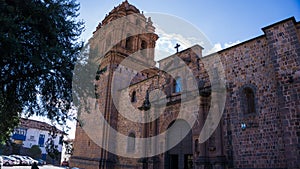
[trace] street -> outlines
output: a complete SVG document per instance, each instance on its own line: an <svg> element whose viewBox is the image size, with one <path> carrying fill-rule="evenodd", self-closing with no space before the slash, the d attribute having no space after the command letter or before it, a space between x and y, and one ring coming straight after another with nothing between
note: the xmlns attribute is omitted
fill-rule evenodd
<svg viewBox="0 0 300 169"><path fill-rule="evenodd" d="M31 169L31 166L4 166L1 168L6 169ZM62 169L66 167L59 167L51 165L45 165L43 166L39 166L38 165L39 169Z"/></svg>

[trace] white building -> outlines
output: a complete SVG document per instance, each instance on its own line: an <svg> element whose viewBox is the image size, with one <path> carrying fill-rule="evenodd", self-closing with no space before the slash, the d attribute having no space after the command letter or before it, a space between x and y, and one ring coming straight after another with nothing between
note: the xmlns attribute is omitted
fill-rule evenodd
<svg viewBox="0 0 300 169"><path fill-rule="evenodd" d="M42 154L41 158L46 161L47 155L46 147L47 141L48 139L52 137L50 133L55 133L57 137L53 138L54 144L54 145L58 147L56 149L60 152L62 152L63 141L63 132L55 127L47 123L39 121L27 119L22 118L20 121L20 124L14 131L11 138L14 143L21 145L23 145L23 148L30 148L34 145L38 145L40 148L42 152Z"/></svg>

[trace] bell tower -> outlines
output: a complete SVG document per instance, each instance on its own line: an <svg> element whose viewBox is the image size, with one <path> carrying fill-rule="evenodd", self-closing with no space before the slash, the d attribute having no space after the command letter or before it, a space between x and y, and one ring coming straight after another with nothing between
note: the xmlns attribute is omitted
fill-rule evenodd
<svg viewBox="0 0 300 169"><path fill-rule="evenodd" d="M95 93L99 106L99 110L109 125L116 130L118 130L118 112L113 97L112 91L115 85L121 86L124 80L121 78L128 78L132 74L138 74L134 67L140 65L148 68L152 68L155 66L154 55L154 49L158 36L155 32L155 28L150 18L146 18L144 14L139 11L136 7L130 4L126 0L109 12L99 24L93 33L93 37L89 41L89 54L96 62L98 69L96 76L95 89ZM76 139L74 143L74 153L71 161L72 165L82 168L99 169L115 168L117 156L105 150L101 147L114 147L116 137L105 128L103 128L103 141L100 141L102 145L96 144L83 129L80 125L77 125L76 132ZM129 56L132 62L129 67L123 66L120 63ZM139 78L147 78L147 76L139 72ZM116 72L120 74L119 79L115 79L114 74ZM100 134L95 131L95 135Z"/></svg>
<svg viewBox="0 0 300 169"><path fill-rule="evenodd" d="M133 54L137 56L136 58L138 63L145 64L151 67L155 66L154 55L154 50L158 36L155 32L155 28L152 21L150 17L146 18L144 14L139 11L136 7L128 3L128 1L126 0L112 10L103 20L97 27L92 39L98 41L98 39L101 39L101 44L100 45L110 52L116 52L125 57L129 56ZM99 31L102 37L95 39L94 38L98 36L96 35Z"/></svg>

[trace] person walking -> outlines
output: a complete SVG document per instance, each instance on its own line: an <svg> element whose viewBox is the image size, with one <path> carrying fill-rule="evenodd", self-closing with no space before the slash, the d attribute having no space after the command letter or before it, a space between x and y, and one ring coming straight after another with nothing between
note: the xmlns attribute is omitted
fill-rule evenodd
<svg viewBox="0 0 300 169"><path fill-rule="evenodd" d="M39 169L39 167L38 167L36 162L34 162L31 167L31 169Z"/></svg>

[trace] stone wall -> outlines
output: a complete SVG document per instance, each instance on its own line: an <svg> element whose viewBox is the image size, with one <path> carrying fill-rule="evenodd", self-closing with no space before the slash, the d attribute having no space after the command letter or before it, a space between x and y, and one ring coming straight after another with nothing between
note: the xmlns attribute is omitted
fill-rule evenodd
<svg viewBox="0 0 300 169"><path fill-rule="evenodd" d="M224 118L224 124L225 143L228 144L224 146L229 161L230 167L239 168L295 168L299 167L299 151L298 143L299 145L299 135L296 134L297 126L299 119L299 108L297 111L297 105L299 105L299 85L297 79L291 83L288 82L290 73L295 72L299 69L299 41L295 26L295 20L292 18L270 26L263 29L266 34L228 49L219 52L224 65L229 88ZM255 97L256 101L256 113L252 115L244 115L241 103L241 88L251 85L256 89ZM245 123L248 127L243 131L240 123Z"/></svg>
<svg viewBox="0 0 300 169"><path fill-rule="evenodd" d="M159 62L161 71L155 68L151 68L140 72L134 70L134 64L128 67L119 65L126 55L115 52L109 53L100 68L107 67L108 71L101 75L101 83L97 84L98 101L102 112L114 129L126 136L133 132L136 138L154 136L166 131L172 122L179 118L179 109L188 112L185 116L195 116L196 122L192 127L192 141L194 168L202 168L201 158L206 160L205 167L215 167L220 163L223 168L281 168L291 169L300 168L299 149L300 134L299 130L300 106L300 24L296 22L294 18L290 18L263 28L264 34L260 36L202 58L202 48L197 45L175 54ZM143 159L118 157L105 152L90 139L78 124L76 132L76 138L74 144L74 154L71 161L71 165L84 168L97 168L102 157L106 159L113 158L115 168L142 168ZM220 82L224 82L226 89L226 100L223 118L210 138L204 143L198 145L197 141L205 120L208 118L209 109L217 104L213 101L216 94L212 89ZM152 114L159 113L159 119L147 124L132 122L121 112L124 108L132 106L133 114L139 115L144 112L140 110L145 100L146 92L150 93L150 100L152 107L147 113ZM174 92L174 79L179 76L183 78L182 87L187 88L194 86L188 81L195 77L196 89L191 92ZM157 155L158 160L156 164L148 165L153 168L165 168L167 159L165 153ZM250 102L246 98L246 89L253 91L253 110L249 111ZM122 78L128 79L131 74L136 74L125 89L121 87L124 82ZM126 143L116 144L120 139L114 138L115 142L107 144L122 146L115 149L126 149ZM128 153L136 153L144 150L144 147L135 146L133 151ZM166 144L164 140L158 140L155 147L160 148ZM184 106L183 101L188 102L194 99L193 106ZM127 96L115 102L112 97L120 98L123 91ZM113 80L113 72L120 75L120 79ZM185 66L189 67L191 74L187 76ZM110 93L111 88L117 89L114 93ZM198 93L200 97L190 94L194 92ZM150 147L147 151L157 151ZM135 99L132 98L135 91ZM222 163L225 158L226 164ZM159 90L164 92L158 94Z"/></svg>
<svg viewBox="0 0 300 169"><path fill-rule="evenodd" d="M283 141L282 154L284 155L286 163L286 167L291 168L299 168L300 166L299 154L300 152L299 144L300 140L299 128L300 110L299 106L300 104L300 81L299 77L300 67L300 54L299 23L296 23L295 18L290 18L279 23L267 27L263 29L266 35L268 46L269 44L269 54L274 65L275 69L276 87L277 87L276 96L278 100L278 114L280 119L282 131L282 143Z"/></svg>

